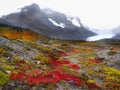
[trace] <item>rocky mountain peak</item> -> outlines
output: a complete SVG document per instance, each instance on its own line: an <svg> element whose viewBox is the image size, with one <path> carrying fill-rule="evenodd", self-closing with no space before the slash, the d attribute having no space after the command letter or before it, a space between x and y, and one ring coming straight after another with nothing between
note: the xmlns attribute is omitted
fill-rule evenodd
<svg viewBox="0 0 120 90"><path fill-rule="evenodd" d="M35 11L33 12L37 11L36 12L40 11L40 8L38 4L34 3L28 6L23 7L21 10L23 12L24 11L28 11L26 10L31 11Z"/></svg>

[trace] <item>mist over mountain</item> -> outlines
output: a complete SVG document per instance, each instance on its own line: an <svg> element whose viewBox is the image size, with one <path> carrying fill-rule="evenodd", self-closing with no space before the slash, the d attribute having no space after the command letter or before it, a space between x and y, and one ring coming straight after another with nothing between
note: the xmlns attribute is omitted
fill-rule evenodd
<svg viewBox="0 0 120 90"><path fill-rule="evenodd" d="M120 26L116 27L118 28L113 29L113 33L116 35L112 38L116 39L120 39Z"/></svg>
<svg viewBox="0 0 120 90"><path fill-rule="evenodd" d="M35 3L33 4L32 5L23 7L20 12L13 13L2 17L2 20L6 21L2 23L4 23L9 22L6 24L10 23L8 24L19 27L26 28L30 29L34 31L50 37L53 38L68 40L86 40L88 37L96 35L95 33L89 30L89 29L82 25L82 24L79 18L77 17L69 17L64 14L54 11L53 11L49 9L40 9L40 7L36 4Z"/></svg>

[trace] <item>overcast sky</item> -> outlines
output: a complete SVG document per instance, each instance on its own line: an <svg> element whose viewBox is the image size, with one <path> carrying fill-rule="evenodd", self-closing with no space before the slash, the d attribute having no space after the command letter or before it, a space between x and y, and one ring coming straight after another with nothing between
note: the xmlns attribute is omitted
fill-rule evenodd
<svg viewBox="0 0 120 90"><path fill-rule="evenodd" d="M12 12L16 12L18 8L20 8L26 5L31 5L29 4L35 3L39 4L41 8L43 8L48 7L58 11L66 13L70 15L80 16L82 23L92 28L104 30L106 29L110 30L108 29L114 28L120 25L120 0L0 0L0 16L8 14Z"/></svg>

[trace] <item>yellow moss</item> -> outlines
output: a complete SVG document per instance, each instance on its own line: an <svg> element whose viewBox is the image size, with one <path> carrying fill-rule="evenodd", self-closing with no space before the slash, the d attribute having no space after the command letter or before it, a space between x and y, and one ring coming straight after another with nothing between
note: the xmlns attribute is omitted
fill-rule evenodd
<svg viewBox="0 0 120 90"><path fill-rule="evenodd" d="M0 47L0 52L4 51L2 50L4 49Z"/></svg>
<svg viewBox="0 0 120 90"><path fill-rule="evenodd" d="M14 62L17 62L21 60L22 59L18 56L14 56L13 59Z"/></svg>
<svg viewBox="0 0 120 90"><path fill-rule="evenodd" d="M11 65L6 64L2 64L4 65L1 65L1 69L2 67L5 71L10 70L11 71L12 69L13 71L15 67Z"/></svg>
<svg viewBox="0 0 120 90"><path fill-rule="evenodd" d="M120 70L118 70L114 68L110 67L105 67L107 68L103 68L103 70L106 74L111 75L115 75L120 77Z"/></svg>
<svg viewBox="0 0 120 90"><path fill-rule="evenodd" d="M90 79L86 82L89 83L95 83L95 81Z"/></svg>
<svg viewBox="0 0 120 90"><path fill-rule="evenodd" d="M114 76L111 76L107 75L106 78L107 81L113 81L120 82L120 79Z"/></svg>
<svg viewBox="0 0 120 90"><path fill-rule="evenodd" d="M6 69L11 70L15 69L13 68L15 67L11 65L7 65L6 68Z"/></svg>
<svg viewBox="0 0 120 90"><path fill-rule="evenodd" d="M4 57L1 57L0 60L0 62L6 62L8 60Z"/></svg>
<svg viewBox="0 0 120 90"><path fill-rule="evenodd" d="M116 85L118 85L120 82L120 70L115 69L115 68L110 67L106 67L104 68L103 69L103 70L106 75L103 81L104 82L104 86L109 87L110 87L110 85L113 89L113 85L112 87L111 85L114 83L116 83ZM117 86L114 86L114 88L115 87Z"/></svg>
<svg viewBox="0 0 120 90"><path fill-rule="evenodd" d="M9 81L9 75L0 71L0 86L4 85L5 84Z"/></svg>
<svg viewBox="0 0 120 90"><path fill-rule="evenodd" d="M16 70L12 71L12 73L17 74L21 71L19 70Z"/></svg>
<svg viewBox="0 0 120 90"><path fill-rule="evenodd" d="M48 64L50 61L50 57L48 55L42 54L38 54L37 56L36 54L36 58L39 62L40 61L41 64Z"/></svg>
<svg viewBox="0 0 120 90"><path fill-rule="evenodd" d="M69 69L67 65L63 65L61 68L66 72L68 72L72 74L76 75L75 70L71 68L70 67Z"/></svg>

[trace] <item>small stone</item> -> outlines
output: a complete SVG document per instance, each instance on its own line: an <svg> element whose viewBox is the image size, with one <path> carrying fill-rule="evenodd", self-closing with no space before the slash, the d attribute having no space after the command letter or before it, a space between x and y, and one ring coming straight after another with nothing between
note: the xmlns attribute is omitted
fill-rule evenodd
<svg viewBox="0 0 120 90"><path fill-rule="evenodd" d="M35 63L39 64L42 62L38 61Z"/></svg>
<svg viewBox="0 0 120 90"><path fill-rule="evenodd" d="M10 71L6 71L8 74L12 72Z"/></svg>

